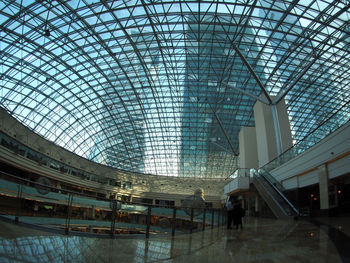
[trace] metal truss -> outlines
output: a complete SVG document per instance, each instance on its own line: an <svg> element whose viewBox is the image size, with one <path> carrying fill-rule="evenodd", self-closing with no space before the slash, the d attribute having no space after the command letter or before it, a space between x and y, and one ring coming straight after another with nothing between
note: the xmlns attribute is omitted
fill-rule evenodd
<svg viewBox="0 0 350 263"><path fill-rule="evenodd" d="M30 129L58 145L93 161L132 172L160 175L209 178L220 177L225 178L236 169L239 152L238 135L242 126L254 126L253 107L257 100L272 106L284 98L288 111L294 142L298 143L336 113L338 118L317 131L320 137L349 120L349 71L350 50L349 1L314 0L310 1L251 0L231 1L226 0L208 1L133 0L127 1L62 1L13 1L5 0L0 3L0 44L1 52L0 105Z"/></svg>

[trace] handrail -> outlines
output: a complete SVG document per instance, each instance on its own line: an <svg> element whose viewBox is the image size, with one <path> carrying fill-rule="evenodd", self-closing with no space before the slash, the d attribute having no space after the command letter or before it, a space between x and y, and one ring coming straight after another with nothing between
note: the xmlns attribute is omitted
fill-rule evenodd
<svg viewBox="0 0 350 263"><path fill-rule="evenodd" d="M267 179L265 175L261 173L260 175L268 182L279 195L290 207L291 208L292 208L297 215L301 214L299 212L294 206L285 196L274 184Z"/></svg>
<svg viewBox="0 0 350 263"><path fill-rule="evenodd" d="M15 179L21 180L25 182L34 184L33 188L34 187L38 185L44 188L48 188L56 190L58 192L64 192L67 194L71 194L79 196L82 196L94 199L98 198L94 195L91 195L71 190L60 188L39 183L38 182L27 179L2 171L0 171L0 175L1 174L11 177ZM108 198L98 197L99 200L108 201L116 201L125 204L130 205L134 205L151 206L155 208L171 208L175 207L178 209L185 209L189 208L200 209L204 207L183 206L173 206L156 204L156 205L140 202L132 202ZM206 209L216 209L214 208L206 207ZM20 183L14 182L15 183L19 184ZM27 186L29 185L25 185L23 186ZM28 186L31 187L33 186ZM54 191L49 191L52 192Z"/></svg>
<svg viewBox="0 0 350 263"><path fill-rule="evenodd" d="M287 153L288 153L299 146L303 143L319 129L325 125L331 120L336 117L339 112L345 107L349 104L350 104L350 99L349 101L344 104L344 105L328 118L325 120L318 126L311 131L306 135L299 141L295 144L286 150L278 156L270 161L261 168L264 169L267 171L269 170L268 167L282 157L287 155ZM349 119L342 124L337 126L337 130L338 129L350 122L350 119ZM310 148L311 146L309 147L301 152L303 152ZM328 135L326 135L321 139L318 142L322 140L322 139Z"/></svg>
<svg viewBox="0 0 350 263"><path fill-rule="evenodd" d="M297 152L299 146L303 143L309 138L319 129L325 125L336 116L346 106L350 103L349 99L343 107L339 109L333 114L319 125L311 131L301 140L297 143L269 162L262 167L261 166L261 170L263 170L267 173L283 163L284 163L301 154L314 145L319 142L327 136L326 134L314 144L309 146L300 152ZM287 203L293 210L298 216L300 213L296 207L292 204L274 184L263 175L261 174L277 192ZM340 125L338 124L335 128L337 130L344 126L350 123L350 119Z"/></svg>
<svg viewBox="0 0 350 263"><path fill-rule="evenodd" d="M18 219L22 217L27 225L33 224L26 222L37 222L36 224L49 224L57 225L62 219L62 214L65 217L64 234L69 234L74 224L73 220L77 220L83 224L90 225L91 221L95 223L94 228L100 225L106 227L107 224L111 224L109 229L108 225L105 231L110 231L110 235L113 236L115 232L115 227L116 219L114 215L119 210L131 215L135 213L134 219L137 218L136 213L146 215L146 224L138 223L135 226L135 221L129 221L127 227L128 231L136 232L135 227L142 225L141 230L144 226L146 231L138 230L146 234L147 239L150 235L150 231L165 232L175 235L175 227L180 231L185 231L190 226L189 232L204 230L206 225L217 226L224 224L225 214L222 208L214 208L190 206L172 207L164 205L157 205L124 201L105 198L99 198L87 194L46 185L2 171L0 171L0 175L3 175L3 179L9 182L8 188L3 188L4 192L0 193L0 196L7 196L21 200L27 199L35 202L32 206L22 210L20 202L9 208L6 213L9 218L13 215L15 224L23 221ZM45 215L49 213L47 209L44 213L44 217L25 216L36 212L31 212L34 206L37 202L48 205L53 205L66 209L64 213L55 217L51 218ZM104 211L102 221L95 221L95 217L91 214L85 215L81 214L71 215L72 207L78 207L84 211L89 210L89 204ZM33 196L33 191L37 185L50 189L50 193L56 191L58 195L46 197L39 193ZM150 218L155 216L158 218L167 218L170 229L166 230L168 226L162 226L160 221L151 222ZM102 203L89 203L87 207L83 199L75 199L75 197L83 197L92 198ZM194 210L200 210L201 214L195 217L186 215L185 209L190 209L192 215ZM118 202L122 206L111 205L113 202ZM182 221L179 227L175 224L178 220ZM16 184L19 190L13 190ZM155 230L150 229L152 224ZM95 208L91 211L95 214ZM19 193L23 189L23 194ZM196 231L192 228L196 226ZM140 210L141 206L145 208ZM212 220L210 224L210 215ZM133 207L125 207L129 205ZM129 209L137 209L135 210L127 210ZM67 197L62 198L62 195ZM132 224L131 229L129 224Z"/></svg>
<svg viewBox="0 0 350 263"><path fill-rule="evenodd" d="M92 196L85 193L81 193L71 190L66 189L58 188L54 186L51 186L39 183L38 182L23 178L3 171L0 171L0 174L2 174L18 180L24 181L25 182L34 184L34 188L37 185L42 187L44 188L48 188L63 192L65 192L68 194L74 194L83 196L96 199L96 196ZM106 197L106 202L107 200L109 201L111 199L107 199ZM44 176L39 176L42 177Z"/></svg>
<svg viewBox="0 0 350 263"><path fill-rule="evenodd" d="M285 210L274 196L270 195L269 195L275 202L275 203L280 209L283 213L284 215L289 216ZM260 184L262 184L260 180L260 179L257 178L259 177L255 177L258 182L259 180ZM264 187L263 184L261 187L265 188Z"/></svg>

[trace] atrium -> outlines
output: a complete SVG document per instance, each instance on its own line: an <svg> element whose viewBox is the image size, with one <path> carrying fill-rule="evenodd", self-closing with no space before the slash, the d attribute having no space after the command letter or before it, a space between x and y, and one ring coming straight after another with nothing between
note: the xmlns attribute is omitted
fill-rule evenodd
<svg viewBox="0 0 350 263"><path fill-rule="evenodd" d="M241 262L312 262L312 250L319 254L318 262L348 262L350 255L343 246L349 244L350 185L350 2L346 0L236 0L198 1L146 0L5 0L0 2L0 229L0 262L112 262L116 259L132 262L230 262L234 260ZM240 201L245 210L244 229L237 231L226 230L225 201L230 195ZM132 252L116 254L114 250L123 248L123 244ZM273 251L280 242L285 242L285 250ZM83 251L85 244L91 248Z"/></svg>

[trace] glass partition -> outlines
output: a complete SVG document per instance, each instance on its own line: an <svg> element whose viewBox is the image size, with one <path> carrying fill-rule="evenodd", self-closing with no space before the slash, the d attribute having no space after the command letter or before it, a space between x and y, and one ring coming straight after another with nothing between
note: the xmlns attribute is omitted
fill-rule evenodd
<svg viewBox="0 0 350 263"><path fill-rule="evenodd" d="M4 172L0 172L0 198L1 202L0 211L1 219L24 225L67 234L84 235L116 236L121 234L150 236L155 235L174 235L178 233L190 233L211 227L223 225L225 221L225 214L222 209L208 208L204 206L196 207L195 205L178 207L169 207L149 204L125 202L114 199L98 198L94 195L88 195L51 186L48 178L43 177L39 180L32 181Z"/></svg>
<svg viewBox="0 0 350 263"><path fill-rule="evenodd" d="M285 163L299 155L303 153L314 145L319 142L331 133L338 129L347 123L348 123L348 119L344 119L343 113L349 105L347 104L342 108L341 108L334 114L330 118L325 121L319 126L313 130L300 141L292 147L270 162L262 167L265 170L269 172ZM333 129L327 132L323 132L325 128L330 126L331 125Z"/></svg>
<svg viewBox="0 0 350 263"><path fill-rule="evenodd" d="M255 177L258 182L266 192L274 201L278 206L286 215L291 216L295 216L300 215L298 211L293 205L285 196L283 193L283 186L270 174L266 171L262 169L259 169L259 170L255 172ZM255 182L257 181L252 181Z"/></svg>

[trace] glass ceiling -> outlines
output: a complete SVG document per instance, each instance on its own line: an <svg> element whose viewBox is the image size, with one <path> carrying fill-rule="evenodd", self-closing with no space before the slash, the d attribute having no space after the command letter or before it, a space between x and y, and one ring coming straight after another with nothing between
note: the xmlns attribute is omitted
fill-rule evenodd
<svg viewBox="0 0 350 263"><path fill-rule="evenodd" d="M90 160L128 171L160 175L202 177L227 177L236 169L238 161L238 133L242 126L254 126L253 106L258 99L267 104L274 104L284 98L287 106L294 142L298 142L338 111L337 119L318 131L326 134L337 124L350 120L349 106L350 52L349 0L328 1L312 0L292 1L255 0L237 1L174 1L146 0L94 1L90 0L22 1L2 0L0 4L1 89L0 94L1 106L26 126L54 143Z"/></svg>

